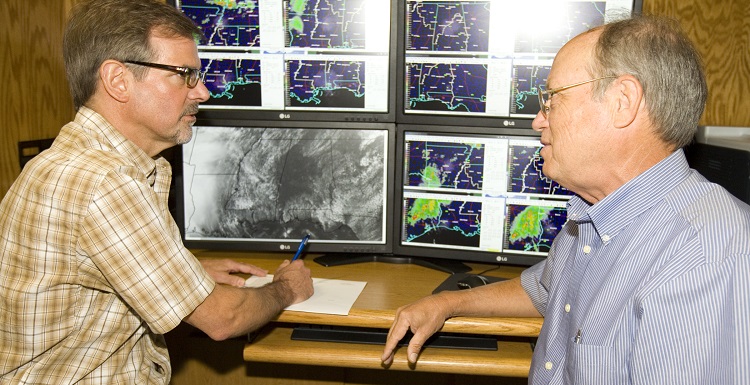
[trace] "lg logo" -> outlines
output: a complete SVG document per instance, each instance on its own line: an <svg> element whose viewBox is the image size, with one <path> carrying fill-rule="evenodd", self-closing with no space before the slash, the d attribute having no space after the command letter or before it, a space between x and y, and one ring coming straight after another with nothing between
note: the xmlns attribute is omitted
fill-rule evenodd
<svg viewBox="0 0 750 385"><path fill-rule="evenodd" d="M292 115L288 114L281 113L280 115L279 113L279 119L290 119Z"/></svg>
<svg viewBox="0 0 750 385"><path fill-rule="evenodd" d="M281 244L283 245L279 245L280 250L282 251L286 251L291 250L291 245L287 245Z"/></svg>

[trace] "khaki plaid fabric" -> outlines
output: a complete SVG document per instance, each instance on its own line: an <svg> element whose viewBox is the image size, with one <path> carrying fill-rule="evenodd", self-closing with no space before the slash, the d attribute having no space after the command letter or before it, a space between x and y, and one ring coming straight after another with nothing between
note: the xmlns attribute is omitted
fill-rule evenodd
<svg viewBox="0 0 750 385"><path fill-rule="evenodd" d="M34 158L25 168L0 204L0 384L168 384L171 373L168 354L162 334L174 328L208 296L215 284L196 258L183 246L178 229L168 211L167 199L171 176L170 164L163 157L155 160L126 139L98 114L84 107L77 114L74 121L64 126L51 148Z"/></svg>

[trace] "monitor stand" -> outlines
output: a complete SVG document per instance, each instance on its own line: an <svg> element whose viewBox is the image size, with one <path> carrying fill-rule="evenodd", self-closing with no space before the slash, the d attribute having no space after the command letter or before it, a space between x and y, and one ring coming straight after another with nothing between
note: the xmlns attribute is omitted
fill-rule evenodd
<svg viewBox="0 0 750 385"><path fill-rule="evenodd" d="M445 272L450 274L463 273L467 273L473 269L461 262L452 260L436 260L402 256L375 254L326 254L313 259L315 262L327 267L368 262L379 262L399 264L413 264Z"/></svg>

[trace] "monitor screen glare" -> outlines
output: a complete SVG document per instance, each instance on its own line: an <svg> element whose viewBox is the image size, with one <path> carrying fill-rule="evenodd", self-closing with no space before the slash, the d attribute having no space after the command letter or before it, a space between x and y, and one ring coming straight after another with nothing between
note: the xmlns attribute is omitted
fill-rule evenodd
<svg viewBox="0 0 750 385"><path fill-rule="evenodd" d="M634 6L632 0L603 0L599 1L555 0L505 1L485 0L467 0L439 1L405 0L405 36L404 77L405 89L403 113L408 116L458 115L468 117L501 118L523 118L527 125L538 112L537 87L545 85L554 56L562 46L574 36L621 14L630 14ZM514 120L508 120L505 125L510 127L515 125Z"/></svg>

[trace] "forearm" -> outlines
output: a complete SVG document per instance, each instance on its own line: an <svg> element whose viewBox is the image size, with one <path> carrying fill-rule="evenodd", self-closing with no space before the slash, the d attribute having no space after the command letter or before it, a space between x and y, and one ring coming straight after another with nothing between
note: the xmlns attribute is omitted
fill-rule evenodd
<svg viewBox="0 0 750 385"><path fill-rule="evenodd" d="M221 340L245 334L258 329L274 318L286 307L294 303L294 297L285 287L282 283L274 282L263 287L254 289L246 288L239 288L223 285L217 285L213 292L206 299L185 321L207 333L212 339Z"/></svg>
<svg viewBox="0 0 750 385"><path fill-rule="evenodd" d="M451 309L449 317L462 316L487 317L537 317L541 316L522 287L520 277L488 285L474 288L469 291L447 292L440 293L445 296L446 308Z"/></svg>

